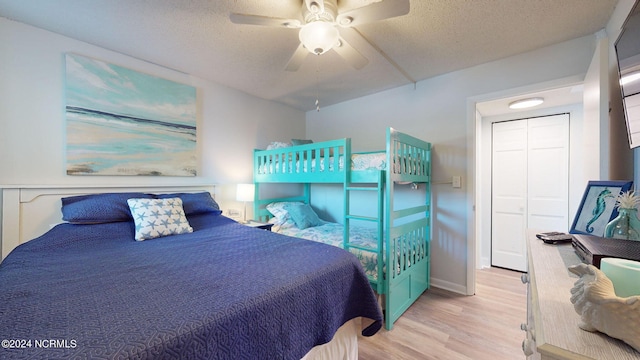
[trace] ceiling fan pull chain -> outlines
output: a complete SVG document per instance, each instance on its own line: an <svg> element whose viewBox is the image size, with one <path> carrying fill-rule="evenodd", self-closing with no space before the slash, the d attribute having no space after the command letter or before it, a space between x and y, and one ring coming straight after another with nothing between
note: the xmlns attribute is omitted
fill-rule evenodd
<svg viewBox="0 0 640 360"><path fill-rule="evenodd" d="M318 54L316 57L316 99L315 104L317 112L321 111L320 110L319 101L319 63L320 59Z"/></svg>

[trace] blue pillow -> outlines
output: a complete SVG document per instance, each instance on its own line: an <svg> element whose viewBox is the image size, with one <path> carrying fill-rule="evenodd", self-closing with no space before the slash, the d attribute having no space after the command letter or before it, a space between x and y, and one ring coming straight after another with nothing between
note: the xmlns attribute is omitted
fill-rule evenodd
<svg viewBox="0 0 640 360"><path fill-rule="evenodd" d="M184 193L162 194L157 194L154 198L161 199L173 198L177 197L182 200L182 206L186 215L193 215L205 213L216 213L216 215L220 215L222 213L216 201L214 200L209 192L201 192L197 193Z"/></svg>
<svg viewBox="0 0 640 360"><path fill-rule="evenodd" d="M286 209L294 222L299 229L305 229L309 227L318 226L323 224L322 220L316 214L309 204L287 204Z"/></svg>
<svg viewBox="0 0 640 360"><path fill-rule="evenodd" d="M136 192L125 192L123 193L105 193L75 196L62 198L62 220L75 224L94 224L115 222L128 221L133 220L127 200L131 198L153 198L153 195Z"/></svg>

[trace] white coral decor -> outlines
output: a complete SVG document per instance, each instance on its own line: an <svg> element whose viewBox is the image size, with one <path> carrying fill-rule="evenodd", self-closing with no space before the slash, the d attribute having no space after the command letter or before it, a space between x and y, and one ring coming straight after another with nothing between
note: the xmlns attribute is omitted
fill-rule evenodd
<svg viewBox="0 0 640 360"><path fill-rule="evenodd" d="M610 336L622 340L640 352L640 296L620 297L616 296L612 282L601 270L592 265L581 264L569 267L569 271L580 277L571 290L571 301L574 305L574 309L581 316L580 328L587 331L599 331Z"/></svg>
<svg viewBox="0 0 640 360"><path fill-rule="evenodd" d="M640 203L640 197L636 195L635 191L631 190L619 194L616 198L616 208L632 209L637 208Z"/></svg>

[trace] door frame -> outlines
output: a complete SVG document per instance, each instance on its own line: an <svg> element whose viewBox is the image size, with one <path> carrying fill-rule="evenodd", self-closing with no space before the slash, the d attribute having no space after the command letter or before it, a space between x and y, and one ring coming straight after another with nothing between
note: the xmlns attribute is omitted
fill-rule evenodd
<svg viewBox="0 0 640 360"><path fill-rule="evenodd" d="M491 211L490 205L491 199L486 197L486 191L487 181L486 177L491 168L487 166L487 150L486 143L490 138L490 120L480 114L477 108L477 103L520 96L526 96L530 94L563 87L578 86L582 84L583 78L579 76L572 76L543 83L467 98L468 128L471 132L470 139L470 145L467 149L467 156L468 160L466 176L469 180L466 187L468 208L467 213L467 272L466 295L475 295L476 277L475 273L477 269L490 266L490 262L482 261L487 258L483 253L490 244L490 223L486 225L486 213ZM577 190L570 184L578 184L586 181L580 175L582 169L577 168L578 160L573 158L577 151L582 146L583 118L583 103L576 103L549 108L517 112L518 116L533 117L547 115L555 113L570 113L570 162L569 217L577 207L583 192L583 187ZM507 116L513 116L516 112L510 112ZM486 130L489 123L489 131Z"/></svg>

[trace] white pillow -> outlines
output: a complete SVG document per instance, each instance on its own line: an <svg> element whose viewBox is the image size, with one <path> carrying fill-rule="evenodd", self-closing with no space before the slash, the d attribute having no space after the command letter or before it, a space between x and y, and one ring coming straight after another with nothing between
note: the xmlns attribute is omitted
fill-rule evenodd
<svg viewBox="0 0 640 360"><path fill-rule="evenodd" d="M274 141L275 142L271 142L267 147L266 150L271 150L289 147L292 145L289 143L280 142Z"/></svg>
<svg viewBox="0 0 640 360"><path fill-rule="evenodd" d="M287 218L287 220L283 222L282 222L275 217L272 217L268 222L268 223L273 224L271 231L277 233L290 228L294 228L296 227L295 223L291 218Z"/></svg>
<svg viewBox="0 0 640 360"><path fill-rule="evenodd" d="M135 240L140 241L176 234L193 233L193 229L189 224L184 212L181 199L177 197L173 198L155 199L132 198L127 200L131 212L135 223Z"/></svg>
<svg viewBox="0 0 640 360"><path fill-rule="evenodd" d="M302 205L305 203L299 202L275 202L267 205L266 208L280 223L284 223L288 219L290 219L290 216L288 212L287 206L290 204Z"/></svg>

